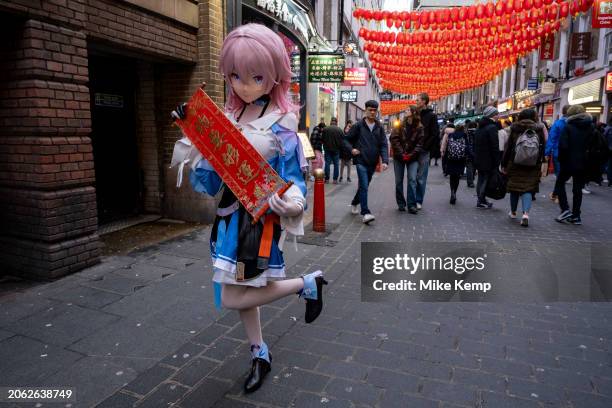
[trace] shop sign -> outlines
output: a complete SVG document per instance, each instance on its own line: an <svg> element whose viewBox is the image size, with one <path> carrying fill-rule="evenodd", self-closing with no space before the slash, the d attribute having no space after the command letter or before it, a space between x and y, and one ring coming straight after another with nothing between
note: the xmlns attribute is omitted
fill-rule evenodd
<svg viewBox="0 0 612 408"><path fill-rule="evenodd" d="M368 72L367 68L345 68L344 79L343 85L350 86L363 86L367 85L368 76Z"/></svg>
<svg viewBox="0 0 612 408"><path fill-rule="evenodd" d="M570 105L574 105L587 103L599 101L601 98L601 80L597 78L596 80L572 87L569 90L568 97L568 101Z"/></svg>
<svg viewBox="0 0 612 408"><path fill-rule="evenodd" d="M572 33L570 55L570 59L575 60L585 60L589 58L591 54L591 32L583 32L581 33Z"/></svg>
<svg viewBox="0 0 612 408"><path fill-rule="evenodd" d="M546 95L551 95L555 93L555 83L551 82L543 82L541 88L541 94Z"/></svg>
<svg viewBox="0 0 612 408"><path fill-rule="evenodd" d="M594 2L592 20L592 28L612 28L612 1L596 0Z"/></svg>
<svg viewBox="0 0 612 408"><path fill-rule="evenodd" d="M550 34L542 39L539 58L542 60L554 60L555 37L555 33Z"/></svg>
<svg viewBox="0 0 612 408"><path fill-rule="evenodd" d="M544 110L544 116L553 116L554 112L554 105L552 104L546 104Z"/></svg>
<svg viewBox="0 0 612 408"><path fill-rule="evenodd" d="M499 103L497 108L499 113L502 113L512 109L513 105L513 100L511 99L506 99L506 100L500 103Z"/></svg>
<svg viewBox="0 0 612 408"><path fill-rule="evenodd" d="M606 74L606 89L605 87L606 92L612 92L612 71Z"/></svg>
<svg viewBox="0 0 612 408"><path fill-rule="evenodd" d="M256 0L256 6L276 18L290 28L296 33L300 35L305 42L308 43L310 39L309 30L310 23L307 14L296 4L292 1L288 0Z"/></svg>
<svg viewBox="0 0 612 408"><path fill-rule="evenodd" d="M379 94L380 101L390 101L393 99L393 95L392 92L386 91Z"/></svg>
<svg viewBox="0 0 612 408"><path fill-rule="evenodd" d="M345 60L344 56L333 54L329 54L325 55L308 55L308 82L315 82L319 83L324 82L333 82L338 83L343 82L344 78L345 64Z"/></svg>
<svg viewBox="0 0 612 408"><path fill-rule="evenodd" d="M356 44L352 42L348 42L344 44L342 49L345 56L359 56L359 52Z"/></svg>
<svg viewBox="0 0 612 408"><path fill-rule="evenodd" d="M357 102L358 96L358 91L356 90L341 90L340 93L340 102Z"/></svg>
<svg viewBox="0 0 612 408"><path fill-rule="evenodd" d="M532 78L528 80L527 89L530 90L534 90L534 91L538 89L538 79L536 78Z"/></svg>
<svg viewBox="0 0 612 408"><path fill-rule="evenodd" d="M95 105L103 107L124 108L124 99L122 95L118 95L101 93L95 93L94 96Z"/></svg>

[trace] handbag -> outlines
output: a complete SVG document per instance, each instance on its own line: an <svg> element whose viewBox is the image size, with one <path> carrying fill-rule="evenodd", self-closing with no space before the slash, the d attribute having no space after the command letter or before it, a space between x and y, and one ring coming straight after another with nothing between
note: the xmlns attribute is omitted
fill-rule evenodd
<svg viewBox="0 0 612 408"><path fill-rule="evenodd" d="M499 200L504 198L506 194L507 190L507 180L506 176L501 173L497 168L491 175L488 180L485 190L485 195L490 198L494 200Z"/></svg>

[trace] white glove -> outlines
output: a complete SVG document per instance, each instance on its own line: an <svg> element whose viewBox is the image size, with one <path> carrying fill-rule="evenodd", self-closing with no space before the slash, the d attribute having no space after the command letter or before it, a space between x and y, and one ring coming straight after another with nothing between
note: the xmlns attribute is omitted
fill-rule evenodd
<svg viewBox="0 0 612 408"><path fill-rule="evenodd" d="M279 197L278 193L277 193L270 197L269 202L270 209L280 216L283 217L294 217L301 214L303 211L303 204L294 200L291 198L284 195L283 198Z"/></svg>

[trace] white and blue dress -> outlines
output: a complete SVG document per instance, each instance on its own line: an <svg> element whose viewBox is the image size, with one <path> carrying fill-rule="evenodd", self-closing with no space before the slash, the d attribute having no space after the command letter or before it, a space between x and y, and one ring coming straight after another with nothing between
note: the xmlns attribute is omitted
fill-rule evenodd
<svg viewBox="0 0 612 408"><path fill-rule="evenodd" d="M210 251L213 264L213 278L215 290L215 304L220 307L221 284L244 285L258 287L265 286L268 280L276 280L285 278L285 267L282 250L286 232L298 237L304 234L302 214L295 217L280 217L281 233L274 236L267 269L255 278L244 281L236 281L236 267L238 251L239 213L240 204L229 194L224 194L218 208L210 239ZM308 166L297 133L297 116L293 113L283 113L276 110L248 123L237 123L233 114L227 114L228 118L238 127L252 145L268 162L284 180L294 182L284 195L306 206L306 186L303 173ZM195 192L215 196L223 190L223 182L207 160L203 158L186 137L176 142L171 167L179 165L177 187L182 183L182 170L187 163L191 168L189 176L190 182Z"/></svg>

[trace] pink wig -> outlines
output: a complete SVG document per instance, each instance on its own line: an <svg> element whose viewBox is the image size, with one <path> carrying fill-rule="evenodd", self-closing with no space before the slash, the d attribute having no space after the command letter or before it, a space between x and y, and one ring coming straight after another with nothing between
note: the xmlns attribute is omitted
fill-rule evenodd
<svg viewBox="0 0 612 408"><path fill-rule="evenodd" d="M288 95L288 91L291 81L292 74L288 54L281 38L274 32L264 25L252 23L237 27L226 38L222 47L219 68L229 86L231 74L236 73L242 78L249 76L259 75L263 76L263 84L273 103L284 113L298 111L299 107L291 102ZM245 103L234 93L230 84L226 111L235 112L241 109Z"/></svg>

